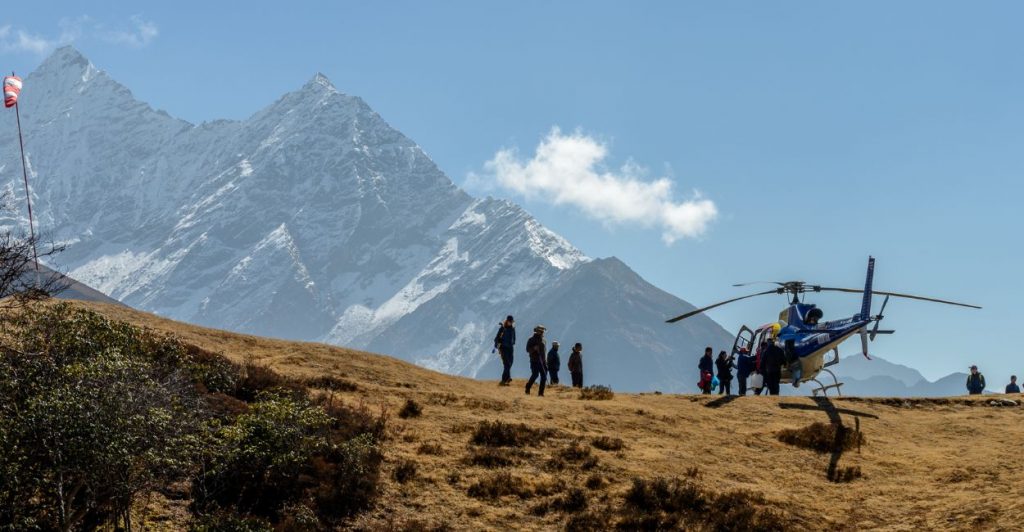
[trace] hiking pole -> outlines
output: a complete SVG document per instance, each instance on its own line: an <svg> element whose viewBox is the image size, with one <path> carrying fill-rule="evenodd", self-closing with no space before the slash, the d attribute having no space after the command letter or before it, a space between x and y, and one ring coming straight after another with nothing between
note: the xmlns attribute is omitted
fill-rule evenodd
<svg viewBox="0 0 1024 532"><path fill-rule="evenodd" d="M23 177L27 203L30 226L30 235L32 247L34 265L37 276L39 270L35 236L34 233L34 224L29 186L27 172L27 168L20 117L19 104L15 103L15 108L18 132L19 144L23 168ZM12 76L16 75L12 70Z"/></svg>

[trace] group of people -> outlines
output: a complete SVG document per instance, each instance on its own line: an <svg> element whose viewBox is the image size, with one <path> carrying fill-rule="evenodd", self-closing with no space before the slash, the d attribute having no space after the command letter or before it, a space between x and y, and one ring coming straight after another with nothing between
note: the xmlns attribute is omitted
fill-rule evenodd
<svg viewBox="0 0 1024 532"><path fill-rule="evenodd" d="M967 378L966 383L967 392L971 395L978 395L984 392L986 385L985 377L978 369L976 365L970 366L970 373ZM1004 393L1009 394L1021 394L1021 388L1017 383L1017 379L1016 375L1011 375L1009 384L1006 385Z"/></svg>
<svg viewBox="0 0 1024 532"><path fill-rule="evenodd" d="M790 363L783 348L774 341L766 340L761 343L756 352L752 354L745 348L740 349L738 355L730 355L725 351L720 351L716 359L712 357L713 351L712 347L707 347L698 364L701 378L698 384L703 394L710 394L714 392L714 385L717 381L718 394L732 395L733 368L737 370L736 377L738 381L738 395L745 395L749 387L755 396L765 392L769 395L779 395L783 367Z"/></svg>
<svg viewBox="0 0 1024 532"><path fill-rule="evenodd" d="M538 396L543 396L549 375L552 386L559 384L559 372L561 365L561 359L559 351L559 342L553 340L551 349L547 351L544 335L546 328L540 324L533 328L533 334L526 343L526 350L530 361L531 375L525 386L525 393L529 394L534 384L539 380ZM514 317L510 315L499 325L492 352L499 352L503 366L503 372L499 385L506 386L510 385L516 335ZM573 346L567 364L573 387L583 388L583 362L582 358L583 346L577 341Z"/></svg>

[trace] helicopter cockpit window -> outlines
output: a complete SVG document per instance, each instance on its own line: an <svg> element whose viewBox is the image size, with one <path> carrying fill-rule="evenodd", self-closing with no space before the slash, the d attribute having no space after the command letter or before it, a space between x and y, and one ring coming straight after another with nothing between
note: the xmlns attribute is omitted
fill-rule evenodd
<svg viewBox="0 0 1024 532"><path fill-rule="evenodd" d="M823 311L818 308L811 308L808 312L804 320L805 324L809 326L816 326L819 322L823 316Z"/></svg>

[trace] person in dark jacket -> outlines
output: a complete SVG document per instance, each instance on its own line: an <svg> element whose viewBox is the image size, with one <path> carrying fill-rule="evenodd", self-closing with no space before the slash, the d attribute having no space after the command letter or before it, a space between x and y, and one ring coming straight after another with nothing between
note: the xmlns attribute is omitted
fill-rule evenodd
<svg viewBox="0 0 1024 532"><path fill-rule="evenodd" d="M583 347L581 343L577 342L573 347L567 363L567 367L571 374L572 386L578 388L583 388L583 370L582 355Z"/></svg>
<svg viewBox="0 0 1024 532"><path fill-rule="evenodd" d="M779 390L781 378L781 372L783 367L786 363L786 356L784 350L773 340L769 340L762 354L762 373L764 380L764 385L768 390L769 395L779 395Z"/></svg>
<svg viewBox="0 0 1024 532"><path fill-rule="evenodd" d="M714 361L712 357L713 350L710 346L705 349L703 357L699 361L698 367L700 371L701 380L700 381L703 394L711 394L711 377L714 371Z"/></svg>
<svg viewBox="0 0 1024 532"><path fill-rule="evenodd" d="M526 384L525 393L528 395L532 386L539 376L539 380L540 378L538 396L543 396L547 378L547 372L545 356L546 352L546 348L543 336L545 329L543 326L539 325L534 328L534 335L527 341L526 348L529 357L531 370L531 376Z"/></svg>
<svg viewBox="0 0 1024 532"><path fill-rule="evenodd" d="M986 386L984 375L978 371L978 367L976 365L972 365L970 369L971 373L967 376L966 387L970 395L982 394Z"/></svg>
<svg viewBox="0 0 1024 532"><path fill-rule="evenodd" d="M511 381L511 369L513 362L513 357L514 347L516 340L516 335L513 316L509 315L503 323L499 324L499 328L494 341L495 349L499 351L503 367L503 372L499 385L508 386Z"/></svg>
<svg viewBox="0 0 1024 532"><path fill-rule="evenodd" d="M1021 393L1021 388L1017 384L1017 378L1014 374L1010 379L1010 383L1006 386L1005 391L1006 394L1017 393L1017 394Z"/></svg>
<svg viewBox="0 0 1024 532"><path fill-rule="evenodd" d="M716 361L717 374L719 382L719 395L731 395L731 381L733 377L732 372L734 365L733 359L727 356L727 352L723 350L720 352Z"/></svg>
<svg viewBox="0 0 1024 532"><path fill-rule="evenodd" d="M547 353L547 367L550 377L550 382L553 386L559 384L558 373L560 366L559 344L557 341L553 341L551 350Z"/></svg>
<svg viewBox="0 0 1024 532"><path fill-rule="evenodd" d="M755 357L749 353L748 348L740 348L737 363L738 395L745 396L747 389L747 382L750 375L754 371Z"/></svg>

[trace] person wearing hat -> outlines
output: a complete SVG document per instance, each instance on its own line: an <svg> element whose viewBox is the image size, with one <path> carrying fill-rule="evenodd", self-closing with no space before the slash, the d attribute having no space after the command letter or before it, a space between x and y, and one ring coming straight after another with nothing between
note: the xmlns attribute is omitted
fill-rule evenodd
<svg viewBox="0 0 1024 532"><path fill-rule="evenodd" d="M526 348L529 358L532 375L526 383L525 392L528 396L532 386L539 376L540 381L539 384L538 396L543 396L547 378L547 372L545 356L546 348L543 336L546 327L539 325L534 328L534 335L527 341Z"/></svg>
<svg viewBox="0 0 1024 532"><path fill-rule="evenodd" d="M569 357L567 367L570 372L572 381L572 386L578 388L583 388L583 370L582 355L583 347L581 343L576 342Z"/></svg>
<svg viewBox="0 0 1024 532"><path fill-rule="evenodd" d="M516 341L516 334L514 326L514 320L512 315L508 315L503 323L499 323L498 331L494 340L494 349L499 351L503 367L503 372L499 385L506 386L511 382L511 370L513 359L514 346Z"/></svg>
<svg viewBox="0 0 1024 532"><path fill-rule="evenodd" d="M970 395L982 394L986 385L984 376L978 371L978 367L976 365L972 365L970 369L971 373L968 375L966 385L968 391Z"/></svg>
<svg viewBox="0 0 1024 532"><path fill-rule="evenodd" d="M550 382L553 386L559 384L558 373L560 366L559 342L553 340L551 349L547 355L547 367L550 377Z"/></svg>

